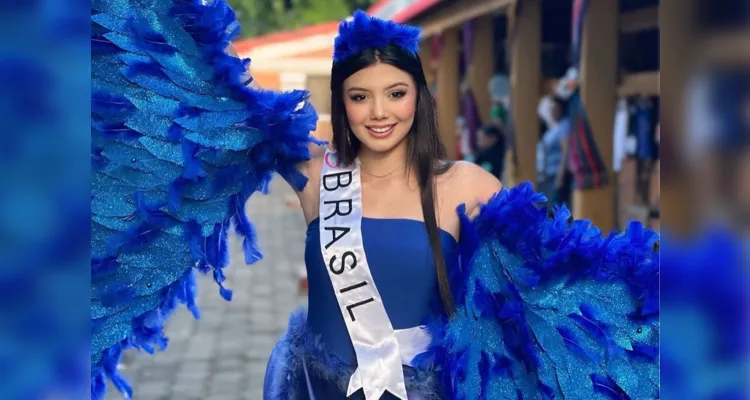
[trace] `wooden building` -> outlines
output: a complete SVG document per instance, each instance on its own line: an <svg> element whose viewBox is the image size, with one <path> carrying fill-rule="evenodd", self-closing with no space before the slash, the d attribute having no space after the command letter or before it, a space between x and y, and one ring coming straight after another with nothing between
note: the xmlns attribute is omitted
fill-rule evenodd
<svg viewBox="0 0 750 400"><path fill-rule="evenodd" d="M367 11L371 15L421 27L423 38L420 52L428 82L438 87L436 93L441 139L454 158L456 149L455 120L461 114L460 89L462 81L473 92L481 122L486 123L490 113L491 101L487 85L494 73L509 75L516 160L506 168L510 179L505 185L536 180L536 144L541 130L536 108L542 95L548 94L570 64L571 20L573 0L380 0ZM629 219L647 219L648 210L638 204L635 188L636 173L632 162L626 162L617 176L613 170L613 129L617 99L638 96L659 98L659 119L670 128L664 131L672 144L678 143L684 117L684 89L689 76L689 59L698 50L702 56L722 59L750 58L750 52L735 49L750 48L750 35L746 32L724 32L696 39L694 29L699 0L590 0L583 26L579 78L580 92L596 145L610 175L609 185L596 189L576 190L572 201L575 218L590 219L605 232L623 225ZM275 89L304 88L310 90L324 126L330 106L329 82L333 43L337 22L236 43L239 55L252 58L251 70L262 86ZM657 171L651 185L651 197L645 203L659 202L661 207L674 212L676 226L689 213L686 207L684 185L661 182ZM462 61L466 46L471 46L469 68ZM464 24L472 23L470 44L465 38ZM661 69L665 71L664 98L661 102ZM329 124L318 129L331 129Z"/></svg>
<svg viewBox="0 0 750 400"><path fill-rule="evenodd" d="M568 55L571 33L572 0L441 0L425 8L423 2L417 13L400 12L410 17L397 21L421 26L424 35L423 54L429 58L433 51L432 46L439 44L439 63L426 62L426 68L437 67L427 75L437 80L438 113L442 139L448 149L455 149L454 121L461 111L459 103L460 57L462 50L462 25L473 20L471 73L467 78L474 94L481 118L488 118L491 107L487 84L491 76L500 70L509 74L512 94L511 111L517 160L511 174L510 184L525 181L536 181L536 146L540 129L537 107L541 97L565 71L560 71L559 65L569 63ZM621 38L645 32L656 38L655 56L658 62L658 39L659 13L657 0L592 0L589 5L583 28L580 79L581 95L598 149L612 177L608 186L590 190L576 190L573 201L575 218L591 219L606 232L617 225L615 187L617 181L612 171L613 128L615 108L618 97L638 94L659 95L658 63L653 70L622 74L621 61ZM683 0L663 0L664 3L684 4Z"/></svg>

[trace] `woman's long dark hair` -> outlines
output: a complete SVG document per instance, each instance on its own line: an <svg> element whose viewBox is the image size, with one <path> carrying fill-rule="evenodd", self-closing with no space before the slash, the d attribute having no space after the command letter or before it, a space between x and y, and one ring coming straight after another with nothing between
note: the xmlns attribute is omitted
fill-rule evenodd
<svg viewBox="0 0 750 400"><path fill-rule="evenodd" d="M390 45L384 48L367 50L344 60L335 62L332 69L331 82L332 99L331 118L333 133L333 144L341 159L345 163L353 162L358 153L361 143L351 131L347 117L344 103L343 83L350 76L360 70L378 63L389 64L410 74L416 84L417 96L415 118L411 129L407 136L407 164L417 172L423 215L436 269L441 298L447 314L452 315L455 310L455 303L450 289L445 259L443 254L435 208L435 176L444 173L451 165L440 162L446 158L446 152L439 139L438 130L433 99L428 87L419 56L410 54L398 46Z"/></svg>

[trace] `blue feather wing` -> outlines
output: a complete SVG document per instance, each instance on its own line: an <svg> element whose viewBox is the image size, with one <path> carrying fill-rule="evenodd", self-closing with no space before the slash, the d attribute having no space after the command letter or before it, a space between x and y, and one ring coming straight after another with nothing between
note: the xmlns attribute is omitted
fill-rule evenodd
<svg viewBox="0 0 750 400"><path fill-rule="evenodd" d="M244 238L243 247L247 264L260 259L253 228L243 209L249 195L266 187L274 171L301 188L306 182L293 166L309 158L308 146L318 117L307 101L307 92L276 93L248 89L247 61L231 57L225 50L237 32L236 17L225 1L164 1L92 1L92 122L91 273L92 399L102 399L109 378L123 394L133 392L115 369L123 349L134 348L152 352L167 345L163 330L165 320L178 304L186 304L196 317L194 269L212 273L223 297L231 299L231 292L223 287L223 268L228 265L227 234L232 227Z"/></svg>
<svg viewBox="0 0 750 400"><path fill-rule="evenodd" d="M658 319L658 235L636 223L631 224L626 232L603 237L597 228L584 221L569 222L570 212L561 208L552 220L537 203L546 200L527 184L498 193L483 207L479 216L473 221L463 218L461 270L452 274L452 287L462 295L456 298L461 310L448 325L445 338L445 371L461 371L445 377L456 399L657 399L659 394L658 365L659 324Z"/></svg>

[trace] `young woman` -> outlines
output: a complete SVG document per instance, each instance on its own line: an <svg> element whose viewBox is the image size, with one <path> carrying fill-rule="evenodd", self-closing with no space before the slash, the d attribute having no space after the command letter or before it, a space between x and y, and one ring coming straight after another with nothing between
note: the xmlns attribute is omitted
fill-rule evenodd
<svg viewBox="0 0 750 400"><path fill-rule="evenodd" d="M623 398L656 398L658 390L656 359L658 299L656 236L636 225L628 234L604 238L585 222L568 223L569 212L561 210L551 221L536 204L545 200L527 185L503 192L497 179L477 166L447 161L438 137L433 104L417 54L420 31L356 13L352 21L343 22L335 44L331 86L333 143L309 152L310 109L298 106L300 98L248 89L242 80L216 78L244 76L243 64L225 54L226 26L201 25L207 15L231 24L221 0L206 5L182 3L168 14L180 17L178 25L144 23L137 32L149 32L120 47L116 35L105 35L118 57L101 56L97 71L102 83L112 79L122 86L100 85L109 91L99 96L120 107L113 113L98 107L96 117L106 121L94 135L104 150L95 152L92 240L92 396L100 399L108 376L123 392L130 390L114 368L124 348L149 348L163 343L163 320L180 300L195 311L192 268L212 272L221 287L226 259L226 233L233 225L244 237L246 262L258 260L253 230L242 209L248 195L263 188L271 171L279 172L296 188L308 226L305 257L309 281L309 312L297 312L269 360L264 391L266 399L342 399L543 398L561 397L587 399L615 394ZM180 29L197 44L198 52L175 32L151 32L146 29ZM182 76L208 69L204 82L182 81ZM133 71L117 62L148 62ZM126 134L109 133L105 127L127 127ZM94 20L117 29L104 17ZM121 8L97 11L117 15ZM137 124L143 118L157 123Z"/></svg>
<svg viewBox="0 0 750 400"><path fill-rule="evenodd" d="M271 360L265 393L268 399L291 398L290 391L309 393L310 398L344 399L348 377L344 373L362 359L348 332L348 316L338 311L342 306L328 272L328 263L320 244L331 239L331 234L320 228L330 208L321 203L322 178L329 174L324 166L334 153L343 164L357 163L361 200L353 207L361 207L361 229L364 252L383 307L395 330L413 329L428 322L438 308L442 315L456 307L450 290L447 269L457 267L460 223L456 208L465 203L468 213L475 213L480 205L500 189L500 181L474 164L448 161L439 139L433 102L418 56L401 46L387 42L378 47L365 47L343 54L341 42L354 39L350 35L365 35L377 25L417 35L417 30L408 30L370 19L360 12L350 24L343 24L331 77L333 140L332 147L336 152L323 152L300 167L309 182L299 195L308 225L306 257L309 285L309 309L305 333L290 331L283 346L292 346L291 356L279 356L289 348L281 348ZM300 335L319 336L320 354L316 351L300 358L294 355L305 351ZM298 377L297 383L311 388L287 387L290 365L305 364L304 379ZM330 380L331 371L320 372L334 366L322 364L330 356L348 367L341 371L341 379ZM407 389L414 378L407 369ZM361 269L363 261L358 258L356 268ZM345 34L347 27L355 32ZM367 304L360 309L366 314Z"/></svg>

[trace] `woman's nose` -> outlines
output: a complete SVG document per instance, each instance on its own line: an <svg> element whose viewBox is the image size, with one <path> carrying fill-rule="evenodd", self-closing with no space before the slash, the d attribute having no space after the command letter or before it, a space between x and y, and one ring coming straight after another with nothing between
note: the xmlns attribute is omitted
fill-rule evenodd
<svg viewBox="0 0 750 400"><path fill-rule="evenodd" d="M387 114L384 103L384 99L377 98L372 102L371 113L371 119L376 120L381 120L386 118Z"/></svg>

